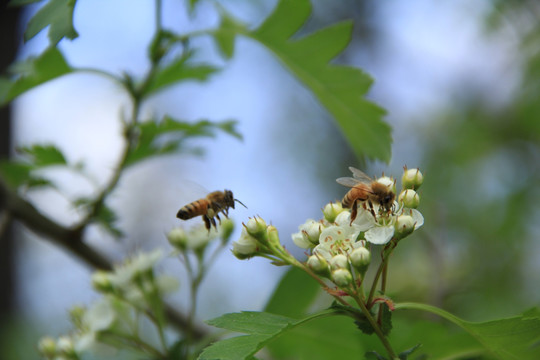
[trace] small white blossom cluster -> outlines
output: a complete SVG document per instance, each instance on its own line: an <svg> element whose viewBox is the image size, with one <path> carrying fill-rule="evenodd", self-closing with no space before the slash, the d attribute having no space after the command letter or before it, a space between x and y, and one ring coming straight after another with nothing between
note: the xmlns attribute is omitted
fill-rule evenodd
<svg viewBox="0 0 540 360"><path fill-rule="evenodd" d="M324 219L317 221L310 219L300 226L297 233L292 234L292 240L299 247L311 250L311 255L307 261L307 265L316 273L330 278L339 286L344 286L351 283L353 277L350 272L350 265L361 275L366 270L371 258L370 252L366 247L367 243L378 245L383 245L388 243L393 239L397 241L407 236L423 225L424 219L422 215L416 208L419 203L419 197L416 191L423 181L423 177L419 169L406 169L402 179L403 189L389 211L376 203L364 201L359 204L356 218L351 220L351 211L342 207L341 203L329 203L323 209ZM395 182L386 176L377 180L383 184L392 187Z"/></svg>
<svg viewBox="0 0 540 360"><path fill-rule="evenodd" d="M280 242L278 233L276 228L271 225L267 225L265 221L259 217L249 218L249 221L245 224L239 240L233 243L232 253L239 259L243 260L256 256L262 256L273 260L275 265L280 264L280 265L291 264L297 260L284 248Z"/></svg>
<svg viewBox="0 0 540 360"><path fill-rule="evenodd" d="M187 231L180 227L173 228L167 235L167 238L170 244L179 252L192 252L198 255L202 255L210 243L214 240L220 238L223 244L227 242L234 229L234 222L227 218L221 222L221 226L207 230L204 226L195 226Z"/></svg>
<svg viewBox="0 0 540 360"><path fill-rule="evenodd" d="M87 308L75 307L70 312L72 322L75 329L71 334L62 336L56 339L46 336L39 341L38 348L43 357L47 359L58 359L73 360L80 359L82 354L86 352L100 353L104 355L109 354L115 350L110 344L117 343L121 345L117 340L123 338L129 338L136 343L145 343L139 336L138 326L142 316L151 314L151 321L164 321L164 312L162 300L162 295L176 290L178 286L176 279L165 275L156 276L154 272L154 266L162 257L161 251L157 250L149 253L139 253L111 271L98 271L92 275L92 283L95 289L104 296ZM165 325L160 323L155 325L160 326Z"/></svg>

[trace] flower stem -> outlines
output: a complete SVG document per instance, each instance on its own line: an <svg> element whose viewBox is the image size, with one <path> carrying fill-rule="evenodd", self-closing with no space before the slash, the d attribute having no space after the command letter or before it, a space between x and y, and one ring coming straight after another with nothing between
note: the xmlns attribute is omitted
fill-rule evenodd
<svg viewBox="0 0 540 360"><path fill-rule="evenodd" d="M381 329L376 321L372 316L365 304L360 300L356 296L355 299L363 313L370 323L386 350L391 359L398 359L386 336L383 334Z"/></svg>

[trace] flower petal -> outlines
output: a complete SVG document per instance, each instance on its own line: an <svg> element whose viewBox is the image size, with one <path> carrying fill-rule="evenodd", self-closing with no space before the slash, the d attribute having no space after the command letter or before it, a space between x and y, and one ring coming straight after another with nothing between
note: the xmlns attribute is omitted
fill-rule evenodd
<svg viewBox="0 0 540 360"><path fill-rule="evenodd" d="M424 219L423 215L419 211L415 209L411 209L411 214L410 214L415 222L415 230L422 226L424 223Z"/></svg>
<svg viewBox="0 0 540 360"><path fill-rule="evenodd" d="M301 248L307 249L312 247L315 245L309 241L302 231L299 232L295 233L292 234L292 239L295 244L296 245Z"/></svg>
<svg viewBox="0 0 540 360"><path fill-rule="evenodd" d="M394 226L380 226L378 227L374 227L365 232L365 239L369 242L373 244L380 245L388 243L391 239L394 233Z"/></svg>

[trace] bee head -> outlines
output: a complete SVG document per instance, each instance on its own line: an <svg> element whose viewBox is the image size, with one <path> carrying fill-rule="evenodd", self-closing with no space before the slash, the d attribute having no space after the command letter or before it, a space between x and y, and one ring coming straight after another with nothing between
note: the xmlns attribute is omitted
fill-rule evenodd
<svg viewBox="0 0 540 360"><path fill-rule="evenodd" d="M224 202L234 209L234 196L232 192L233 191L227 190L225 188L224 193Z"/></svg>

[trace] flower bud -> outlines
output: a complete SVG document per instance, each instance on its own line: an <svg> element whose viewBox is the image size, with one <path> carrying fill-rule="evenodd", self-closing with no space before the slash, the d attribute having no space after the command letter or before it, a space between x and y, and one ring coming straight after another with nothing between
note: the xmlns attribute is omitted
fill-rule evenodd
<svg viewBox="0 0 540 360"><path fill-rule="evenodd" d="M415 190L411 189L406 189L401 192L398 198L398 201L408 208L417 208L419 204L420 199L418 194Z"/></svg>
<svg viewBox="0 0 540 360"><path fill-rule="evenodd" d="M167 238L169 242L172 246L178 250L182 251L186 249L188 239L186 233L183 228L177 227L175 228L174 228L167 234Z"/></svg>
<svg viewBox="0 0 540 360"><path fill-rule="evenodd" d="M330 261L330 265L333 270L341 268L347 269L349 265L348 260L346 255L340 254L336 254L338 255L333 256Z"/></svg>
<svg viewBox="0 0 540 360"><path fill-rule="evenodd" d="M59 337L56 344L57 350L58 352L68 358L76 358L76 354L73 342L71 338L67 336L62 336L60 337Z"/></svg>
<svg viewBox="0 0 540 360"><path fill-rule="evenodd" d="M323 210L323 214L325 219L330 223L334 222L338 214L340 214L343 210L343 208L341 202L333 202L335 203L330 203L325 206Z"/></svg>
<svg viewBox="0 0 540 360"><path fill-rule="evenodd" d="M71 308L70 307L69 313L70 319L75 328L80 329L82 330L83 324L83 318L86 312L85 308L81 306L76 305Z"/></svg>
<svg viewBox="0 0 540 360"><path fill-rule="evenodd" d="M242 260L247 259L251 257L256 255L258 251L258 244L256 239L249 234L245 227L242 231L240 238L237 242L232 243L233 247L232 252L238 259Z"/></svg>
<svg viewBox="0 0 540 360"><path fill-rule="evenodd" d="M302 232L307 236L307 238L312 244L317 245L319 244L319 240L320 234L322 230L322 226L319 222L313 221L308 224Z"/></svg>
<svg viewBox="0 0 540 360"><path fill-rule="evenodd" d="M253 217L255 218L250 218L245 227L249 235L253 236L254 237L260 241L265 240L267 224L266 223L261 217Z"/></svg>
<svg viewBox="0 0 540 360"><path fill-rule="evenodd" d="M267 233L268 243L273 247L282 247L279 237L277 229L275 226L269 225L267 228Z"/></svg>
<svg viewBox="0 0 540 360"><path fill-rule="evenodd" d="M50 359L54 358L56 354L56 340L49 336L45 336L40 339L37 346L40 353L43 357Z"/></svg>
<svg viewBox="0 0 540 360"><path fill-rule="evenodd" d="M111 278L111 273L102 270L98 270L92 274L91 281L93 287L97 292L104 293L110 293L113 289L113 282Z"/></svg>
<svg viewBox="0 0 540 360"><path fill-rule="evenodd" d="M334 283L340 287L345 287L351 284L353 280L352 275L348 269L343 268L339 268L334 270L333 269L331 276Z"/></svg>
<svg viewBox="0 0 540 360"><path fill-rule="evenodd" d="M407 169L405 165L404 169L404 173L402 177L402 187L405 189L411 189L416 190L422 185L423 181L423 176L419 169L418 168L408 169Z"/></svg>
<svg viewBox="0 0 540 360"><path fill-rule="evenodd" d="M370 263L371 259L371 253L367 248L363 247L358 247L348 256L352 266L357 270L362 273L366 270Z"/></svg>
<svg viewBox="0 0 540 360"><path fill-rule="evenodd" d="M234 222L227 218L222 221L221 226L221 232L222 230L221 237L223 244L227 243L234 230Z"/></svg>
<svg viewBox="0 0 540 360"><path fill-rule="evenodd" d="M397 217L395 225L395 235L399 238L403 238L405 237L414 231L415 227L415 222L412 216L408 215L401 215Z"/></svg>
<svg viewBox="0 0 540 360"><path fill-rule="evenodd" d="M313 255L308 258L307 262L307 266L317 274L322 276L326 276L326 277L330 275L329 270L329 265L325 259L321 256Z"/></svg>
<svg viewBox="0 0 540 360"><path fill-rule="evenodd" d="M387 176L382 176L376 180L377 182L382 184L389 188L394 194L396 193L396 189L395 180Z"/></svg>
<svg viewBox="0 0 540 360"><path fill-rule="evenodd" d="M321 223L311 219L309 219L303 224L299 226L299 232L292 234L292 238L294 243L298 246L302 248L312 248L319 244L319 237L323 227Z"/></svg>

